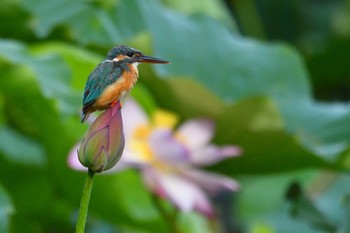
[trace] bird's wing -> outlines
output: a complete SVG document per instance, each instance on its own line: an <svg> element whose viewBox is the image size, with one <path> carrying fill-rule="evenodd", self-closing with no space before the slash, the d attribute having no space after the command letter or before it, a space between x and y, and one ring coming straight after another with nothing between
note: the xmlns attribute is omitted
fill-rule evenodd
<svg viewBox="0 0 350 233"><path fill-rule="evenodd" d="M83 104L84 108L85 108L93 104L102 93L105 88L109 85L113 83L121 76L122 70L122 69L117 63L113 62L103 62L98 65L88 77L84 92L83 100Z"/></svg>

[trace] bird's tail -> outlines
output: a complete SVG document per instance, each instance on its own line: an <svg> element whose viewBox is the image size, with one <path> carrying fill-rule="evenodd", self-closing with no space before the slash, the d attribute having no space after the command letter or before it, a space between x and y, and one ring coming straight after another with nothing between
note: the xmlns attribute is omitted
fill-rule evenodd
<svg viewBox="0 0 350 233"><path fill-rule="evenodd" d="M82 123L87 120L90 115L90 112L83 112L85 111L82 112L81 123Z"/></svg>

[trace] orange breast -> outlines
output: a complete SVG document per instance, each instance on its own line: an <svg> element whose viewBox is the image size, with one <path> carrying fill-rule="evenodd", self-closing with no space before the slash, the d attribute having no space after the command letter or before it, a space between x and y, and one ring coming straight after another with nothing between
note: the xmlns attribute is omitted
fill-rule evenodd
<svg viewBox="0 0 350 233"><path fill-rule="evenodd" d="M101 95L95 102L93 105L94 109L98 110L102 110L108 108L115 101L120 100L127 95L132 88L136 82L138 78L137 73L135 73L133 69L130 71L124 71L122 74L121 78L119 79L114 83L110 85L105 89Z"/></svg>

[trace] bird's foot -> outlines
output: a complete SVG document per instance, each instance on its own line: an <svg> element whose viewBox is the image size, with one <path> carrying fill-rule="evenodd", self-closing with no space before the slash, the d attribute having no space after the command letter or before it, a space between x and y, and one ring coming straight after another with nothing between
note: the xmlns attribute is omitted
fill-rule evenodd
<svg viewBox="0 0 350 233"><path fill-rule="evenodd" d="M115 100L117 101L113 101L111 104L112 109L113 108L117 106L118 104L118 108L121 109L122 107L122 105L120 101L119 100Z"/></svg>

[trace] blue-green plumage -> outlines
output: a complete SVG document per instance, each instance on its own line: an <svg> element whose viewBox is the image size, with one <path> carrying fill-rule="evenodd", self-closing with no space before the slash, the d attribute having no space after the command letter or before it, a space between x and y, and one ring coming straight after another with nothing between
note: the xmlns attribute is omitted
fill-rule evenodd
<svg viewBox="0 0 350 233"><path fill-rule="evenodd" d="M110 85L117 81L121 76L123 70L128 69L128 67L124 65L113 62L103 62L97 66L93 72L89 76L85 87L83 100L83 104L85 108L92 104L102 93L105 88Z"/></svg>
<svg viewBox="0 0 350 233"><path fill-rule="evenodd" d="M94 110L103 110L111 106L115 101L116 103L123 94L128 92L134 85L138 77L137 64L143 62L150 63L166 64L170 62L161 59L145 56L139 51L128 46L121 45L114 48L108 52L105 60L96 67L88 77L85 88L83 98L83 106L81 122L85 121Z"/></svg>
<svg viewBox="0 0 350 233"><path fill-rule="evenodd" d="M126 61L122 62L115 62L106 60L98 65L89 76L85 87L83 99L83 111L82 122L88 117L89 109L101 95L106 88L110 85L114 83L121 78L123 71L129 71L129 67L127 66ZM105 108L105 106L100 106L101 109Z"/></svg>

